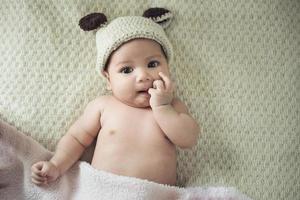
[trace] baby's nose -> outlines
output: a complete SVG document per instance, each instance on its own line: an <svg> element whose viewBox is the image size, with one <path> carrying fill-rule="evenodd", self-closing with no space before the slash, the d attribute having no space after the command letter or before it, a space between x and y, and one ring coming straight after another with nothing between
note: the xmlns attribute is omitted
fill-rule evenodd
<svg viewBox="0 0 300 200"><path fill-rule="evenodd" d="M139 70L138 74L137 75L137 82L141 82L150 81L152 80L152 75L148 72L146 71L148 70Z"/></svg>

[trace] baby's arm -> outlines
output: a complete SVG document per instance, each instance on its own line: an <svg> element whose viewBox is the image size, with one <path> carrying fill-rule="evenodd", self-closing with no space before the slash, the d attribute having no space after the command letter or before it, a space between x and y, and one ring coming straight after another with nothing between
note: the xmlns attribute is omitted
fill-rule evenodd
<svg viewBox="0 0 300 200"><path fill-rule="evenodd" d="M156 120L160 127L169 139L173 143L181 148L190 148L197 143L197 139L199 132L199 128L197 123L189 114L187 108L180 100L175 98L171 104L164 105L153 108L153 113Z"/></svg>
<svg viewBox="0 0 300 200"><path fill-rule="evenodd" d="M53 181L58 177L64 173L78 160L84 151L92 142L97 135L101 127L100 123L101 109L102 108L100 99L96 99L88 104L83 114L69 129L65 136L62 137L57 146L56 151L53 157L48 161L42 161L37 163L32 166L32 181L37 184L40 185Z"/></svg>
<svg viewBox="0 0 300 200"><path fill-rule="evenodd" d="M188 110L184 103L179 100L180 99L173 98L174 85L168 76L160 72L159 74L162 79L154 81L153 86L154 88L148 89L151 96L150 100L150 104L156 121L160 127L172 143L182 148L189 148L193 146L197 143L197 137L199 133L199 128L197 122L189 115Z"/></svg>

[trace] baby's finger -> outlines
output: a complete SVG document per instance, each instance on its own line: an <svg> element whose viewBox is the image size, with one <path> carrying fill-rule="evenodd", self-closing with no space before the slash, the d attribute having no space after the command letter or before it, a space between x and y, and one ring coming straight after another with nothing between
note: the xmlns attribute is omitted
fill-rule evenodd
<svg viewBox="0 0 300 200"><path fill-rule="evenodd" d="M53 167L49 162L45 164L44 164L42 169L41 170L43 176L49 175L49 173L53 172Z"/></svg>
<svg viewBox="0 0 300 200"><path fill-rule="evenodd" d="M41 170L42 174L46 175L49 170L49 166L48 165L44 165L42 169Z"/></svg>
<svg viewBox="0 0 300 200"><path fill-rule="evenodd" d="M165 89L164 84L162 80L155 80L153 83L153 88L156 88L157 90L161 90L160 91Z"/></svg>
<svg viewBox="0 0 300 200"><path fill-rule="evenodd" d="M46 184L42 181L39 181L32 178L31 181L35 184L39 186Z"/></svg>
<svg viewBox="0 0 300 200"><path fill-rule="evenodd" d="M44 164L44 161L39 161L41 162L38 162L32 165L32 168L37 168L35 169L41 170Z"/></svg>
<svg viewBox="0 0 300 200"><path fill-rule="evenodd" d="M171 90L172 88L172 83L169 77L164 74L163 72L159 72L159 75L162 79L164 83L166 91L167 90Z"/></svg>
<svg viewBox="0 0 300 200"><path fill-rule="evenodd" d="M148 90L148 92L151 96L155 93L155 89L151 88Z"/></svg>
<svg viewBox="0 0 300 200"><path fill-rule="evenodd" d="M32 179L33 179L37 181L43 182L47 180L47 178L42 176L37 175L39 174L32 173L31 175Z"/></svg>
<svg viewBox="0 0 300 200"><path fill-rule="evenodd" d="M42 176L42 173L38 166L33 165L31 168L32 172L40 176Z"/></svg>

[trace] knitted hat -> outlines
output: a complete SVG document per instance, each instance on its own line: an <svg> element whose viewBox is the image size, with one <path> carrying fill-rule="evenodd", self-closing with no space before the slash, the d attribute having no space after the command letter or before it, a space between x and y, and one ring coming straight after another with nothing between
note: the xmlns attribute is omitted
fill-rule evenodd
<svg viewBox="0 0 300 200"><path fill-rule="evenodd" d="M173 55L173 51L172 46L165 33L164 29L170 24L172 17L172 13L168 10L161 8L150 8L144 12L143 16L131 16L119 17L115 19L108 24L107 20L105 15L101 13L93 13L88 15L84 17L79 21L79 25L83 30L88 31L96 29L100 27L96 34L97 60L96 67L98 72L100 69L100 72L105 69L108 60L112 52L118 48L124 43L133 39L140 38L152 39L160 44L166 56L169 63L171 62Z"/></svg>

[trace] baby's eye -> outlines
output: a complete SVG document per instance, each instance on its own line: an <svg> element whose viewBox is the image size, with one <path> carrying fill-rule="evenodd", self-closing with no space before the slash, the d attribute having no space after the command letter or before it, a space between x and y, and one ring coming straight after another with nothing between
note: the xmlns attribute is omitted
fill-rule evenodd
<svg viewBox="0 0 300 200"><path fill-rule="evenodd" d="M125 66L127 67L123 67L120 71L122 73L127 74L132 72L133 70L133 68L131 67Z"/></svg>
<svg viewBox="0 0 300 200"><path fill-rule="evenodd" d="M148 64L148 68L153 68L157 67L160 63L157 61L150 61Z"/></svg>

